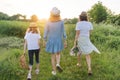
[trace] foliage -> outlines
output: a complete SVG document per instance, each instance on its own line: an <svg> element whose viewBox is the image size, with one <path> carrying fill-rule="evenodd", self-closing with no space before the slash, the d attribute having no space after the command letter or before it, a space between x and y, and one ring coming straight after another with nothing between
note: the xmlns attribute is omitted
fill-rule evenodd
<svg viewBox="0 0 120 80"><path fill-rule="evenodd" d="M4 37L0 39L0 47L8 49L15 48L19 49L23 49L23 43L24 43L23 39L15 37Z"/></svg>
<svg viewBox="0 0 120 80"><path fill-rule="evenodd" d="M27 21L26 18L26 16L21 14L17 14L10 16L9 16L6 14L2 12L0 12L0 20L16 20Z"/></svg>
<svg viewBox="0 0 120 80"><path fill-rule="evenodd" d="M5 54L0 54L0 73L1 77L0 75L0 80L20 80L23 78L21 77L20 76L20 75L24 75L26 71L21 69L18 62L19 60L20 52L21 54L20 50L14 49L15 50L12 49L10 50L3 53Z"/></svg>
<svg viewBox="0 0 120 80"><path fill-rule="evenodd" d="M33 66L32 77L33 80L119 80L119 69L120 63L118 62L120 59L120 44L120 37L119 39L120 31L120 26L107 25L105 24L99 23L101 24L94 24L94 29L91 35L91 40L96 47L100 50L101 54L99 55L94 52L91 54L92 62L92 68L93 74L92 76L88 76L87 73L87 67L84 54L83 56L82 54L81 61L82 59L81 65L82 63L82 67L80 67L76 66L77 60L77 56L75 57L71 57L69 54L70 50L73 46L74 39L75 35L75 24L65 24L65 28L67 35L67 39L68 47L61 52L61 66L62 66L64 71L62 73L58 73L58 71L56 76L52 76L51 72L52 70L51 63L50 59L51 60L50 54L48 54L45 50L45 49L41 44L40 59L40 74L38 75L36 75L34 71L35 69L35 65ZM10 45L14 44L14 43L11 42L15 42L15 45L14 46L16 47L13 47L6 49L6 47L4 45L0 47L0 76L0 80L25 80L27 76L27 71L20 68L19 63L18 65L19 60L18 60L20 55L23 50L23 49L20 48L16 46L18 46L23 43L23 38L11 37L3 37L1 34L0 38L2 42L6 44L10 44ZM40 28L42 36L43 34L44 24L40 24L41 27ZM2 43L1 41L0 43L1 45ZM19 25L18 23L17 27ZM16 49L16 48L18 48L20 49ZM21 28L23 28L22 26ZM22 45L20 46L22 47ZM28 56L28 54L26 55ZM28 57L26 58L28 59Z"/></svg>
<svg viewBox="0 0 120 80"><path fill-rule="evenodd" d="M116 15L112 15L108 16L106 23L117 25L120 25L120 14Z"/></svg>
<svg viewBox="0 0 120 80"><path fill-rule="evenodd" d="M28 26L28 22L12 21L0 21L0 34L4 35L11 36L23 37L25 33L26 29Z"/></svg>
<svg viewBox="0 0 120 80"><path fill-rule="evenodd" d="M114 27L111 25L100 24L98 25L94 25L95 27L94 26L95 30L94 32L93 30L93 36L92 34L91 39L94 43L104 45L105 46L104 49L106 48L107 49L111 49L109 50L113 49L118 50L120 46L119 43L120 43L119 34L120 36L120 31L119 26L117 27L118 26Z"/></svg>
<svg viewBox="0 0 120 80"><path fill-rule="evenodd" d="M98 3L94 4L90 10L88 11L91 21L98 23L105 21L106 21L108 15L107 10L107 8L101 4L103 3L98 1Z"/></svg>
<svg viewBox="0 0 120 80"><path fill-rule="evenodd" d="M2 12L0 12L0 20L8 20L9 18L10 17L6 14Z"/></svg>
<svg viewBox="0 0 120 80"><path fill-rule="evenodd" d="M30 22L16 21L2 21L4 20L0 21L0 34L8 36L14 36L22 38L24 37L27 27L28 29L29 23ZM41 35L43 33L44 25L45 24L39 22L37 23L38 25L39 30L40 28Z"/></svg>
<svg viewBox="0 0 120 80"><path fill-rule="evenodd" d="M11 20L24 20L25 21L26 20L26 16L24 15L18 14L16 14L12 16L8 19Z"/></svg>
<svg viewBox="0 0 120 80"><path fill-rule="evenodd" d="M65 24L76 24L78 22L78 18L69 19L65 18L67 19L64 19Z"/></svg>
<svg viewBox="0 0 120 80"><path fill-rule="evenodd" d="M76 24L78 22L78 18L75 18L71 19L72 24Z"/></svg>

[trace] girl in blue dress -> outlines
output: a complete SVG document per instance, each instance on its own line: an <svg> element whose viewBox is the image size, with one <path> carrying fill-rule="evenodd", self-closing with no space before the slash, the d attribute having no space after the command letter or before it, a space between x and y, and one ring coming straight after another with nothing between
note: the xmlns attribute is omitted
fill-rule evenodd
<svg viewBox="0 0 120 80"><path fill-rule="evenodd" d="M61 67L60 66L60 52L64 49L62 48L66 47L67 43L66 42L66 34L64 28L64 23L60 18L60 10L57 10L59 9L55 7L51 10L50 15L50 17L47 23L46 24L44 34L44 42L45 40L44 44L46 45L46 51L52 54L51 55L52 70L53 68L52 73L54 75L56 75L56 67L58 71L61 72L63 71Z"/></svg>

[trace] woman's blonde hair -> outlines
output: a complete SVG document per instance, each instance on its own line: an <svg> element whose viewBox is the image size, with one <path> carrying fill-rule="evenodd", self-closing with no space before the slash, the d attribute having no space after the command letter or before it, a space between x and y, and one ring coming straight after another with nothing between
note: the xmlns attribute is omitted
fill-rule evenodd
<svg viewBox="0 0 120 80"><path fill-rule="evenodd" d="M53 22L60 21L61 20L60 15L54 16L56 15L51 14L49 18L49 21Z"/></svg>
<svg viewBox="0 0 120 80"><path fill-rule="evenodd" d="M53 7L51 11L50 10L50 14L49 21L53 22L60 21L61 20L60 15L60 11L57 7Z"/></svg>

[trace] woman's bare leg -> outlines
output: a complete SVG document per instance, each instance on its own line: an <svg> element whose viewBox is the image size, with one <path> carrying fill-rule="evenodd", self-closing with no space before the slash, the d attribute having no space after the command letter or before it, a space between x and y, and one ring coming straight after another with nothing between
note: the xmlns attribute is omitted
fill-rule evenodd
<svg viewBox="0 0 120 80"><path fill-rule="evenodd" d="M78 61L77 66L81 67L81 55L82 54L78 53L77 58Z"/></svg>
<svg viewBox="0 0 120 80"><path fill-rule="evenodd" d="M56 71L56 55L55 54L51 54L51 62L53 71L57 72Z"/></svg>
<svg viewBox="0 0 120 80"><path fill-rule="evenodd" d="M56 62L57 62L56 66L58 71L60 72L64 71L63 70L60 65L60 53L59 51L56 55Z"/></svg>
<svg viewBox="0 0 120 80"><path fill-rule="evenodd" d="M91 58L89 53L87 56L86 54L86 60L88 67L88 74L91 73L92 73L91 70Z"/></svg>
<svg viewBox="0 0 120 80"><path fill-rule="evenodd" d="M59 51L56 55L56 62L59 66L60 64L60 53Z"/></svg>

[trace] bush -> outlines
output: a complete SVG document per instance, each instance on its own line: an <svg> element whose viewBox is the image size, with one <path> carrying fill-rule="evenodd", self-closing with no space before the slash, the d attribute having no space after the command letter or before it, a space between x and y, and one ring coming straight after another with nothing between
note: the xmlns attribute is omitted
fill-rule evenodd
<svg viewBox="0 0 120 80"><path fill-rule="evenodd" d="M15 37L4 37L0 39L0 47L8 49L10 48L14 48L23 49L23 41L24 43L23 39Z"/></svg>
<svg viewBox="0 0 120 80"><path fill-rule="evenodd" d="M0 75L0 80L20 80L23 78L19 75L21 75L25 74L25 70L22 70L19 66L19 57L21 52L20 51L20 50L15 49L13 50L7 51L6 53L2 54L1 53L0 60L0 73L1 77ZM1 60L1 57L4 57L4 59L2 58Z"/></svg>
<svg viewBox="0 0 120 80"><path fill-rule="evenodd" d="M21 38L24 36L26 29L28 25L28 23L27 22L13 21L0 21L0 34L10 36L22 37Z"/></svg>
<svg viewBox="0 0 120 80"><path fill-rule="evenodd" d="M109 39L108 43L107 41L108 48L109 48L113 49L118 50L120 46L119 43L120 45L120 38L118 37L110 36Z"/></svg>

